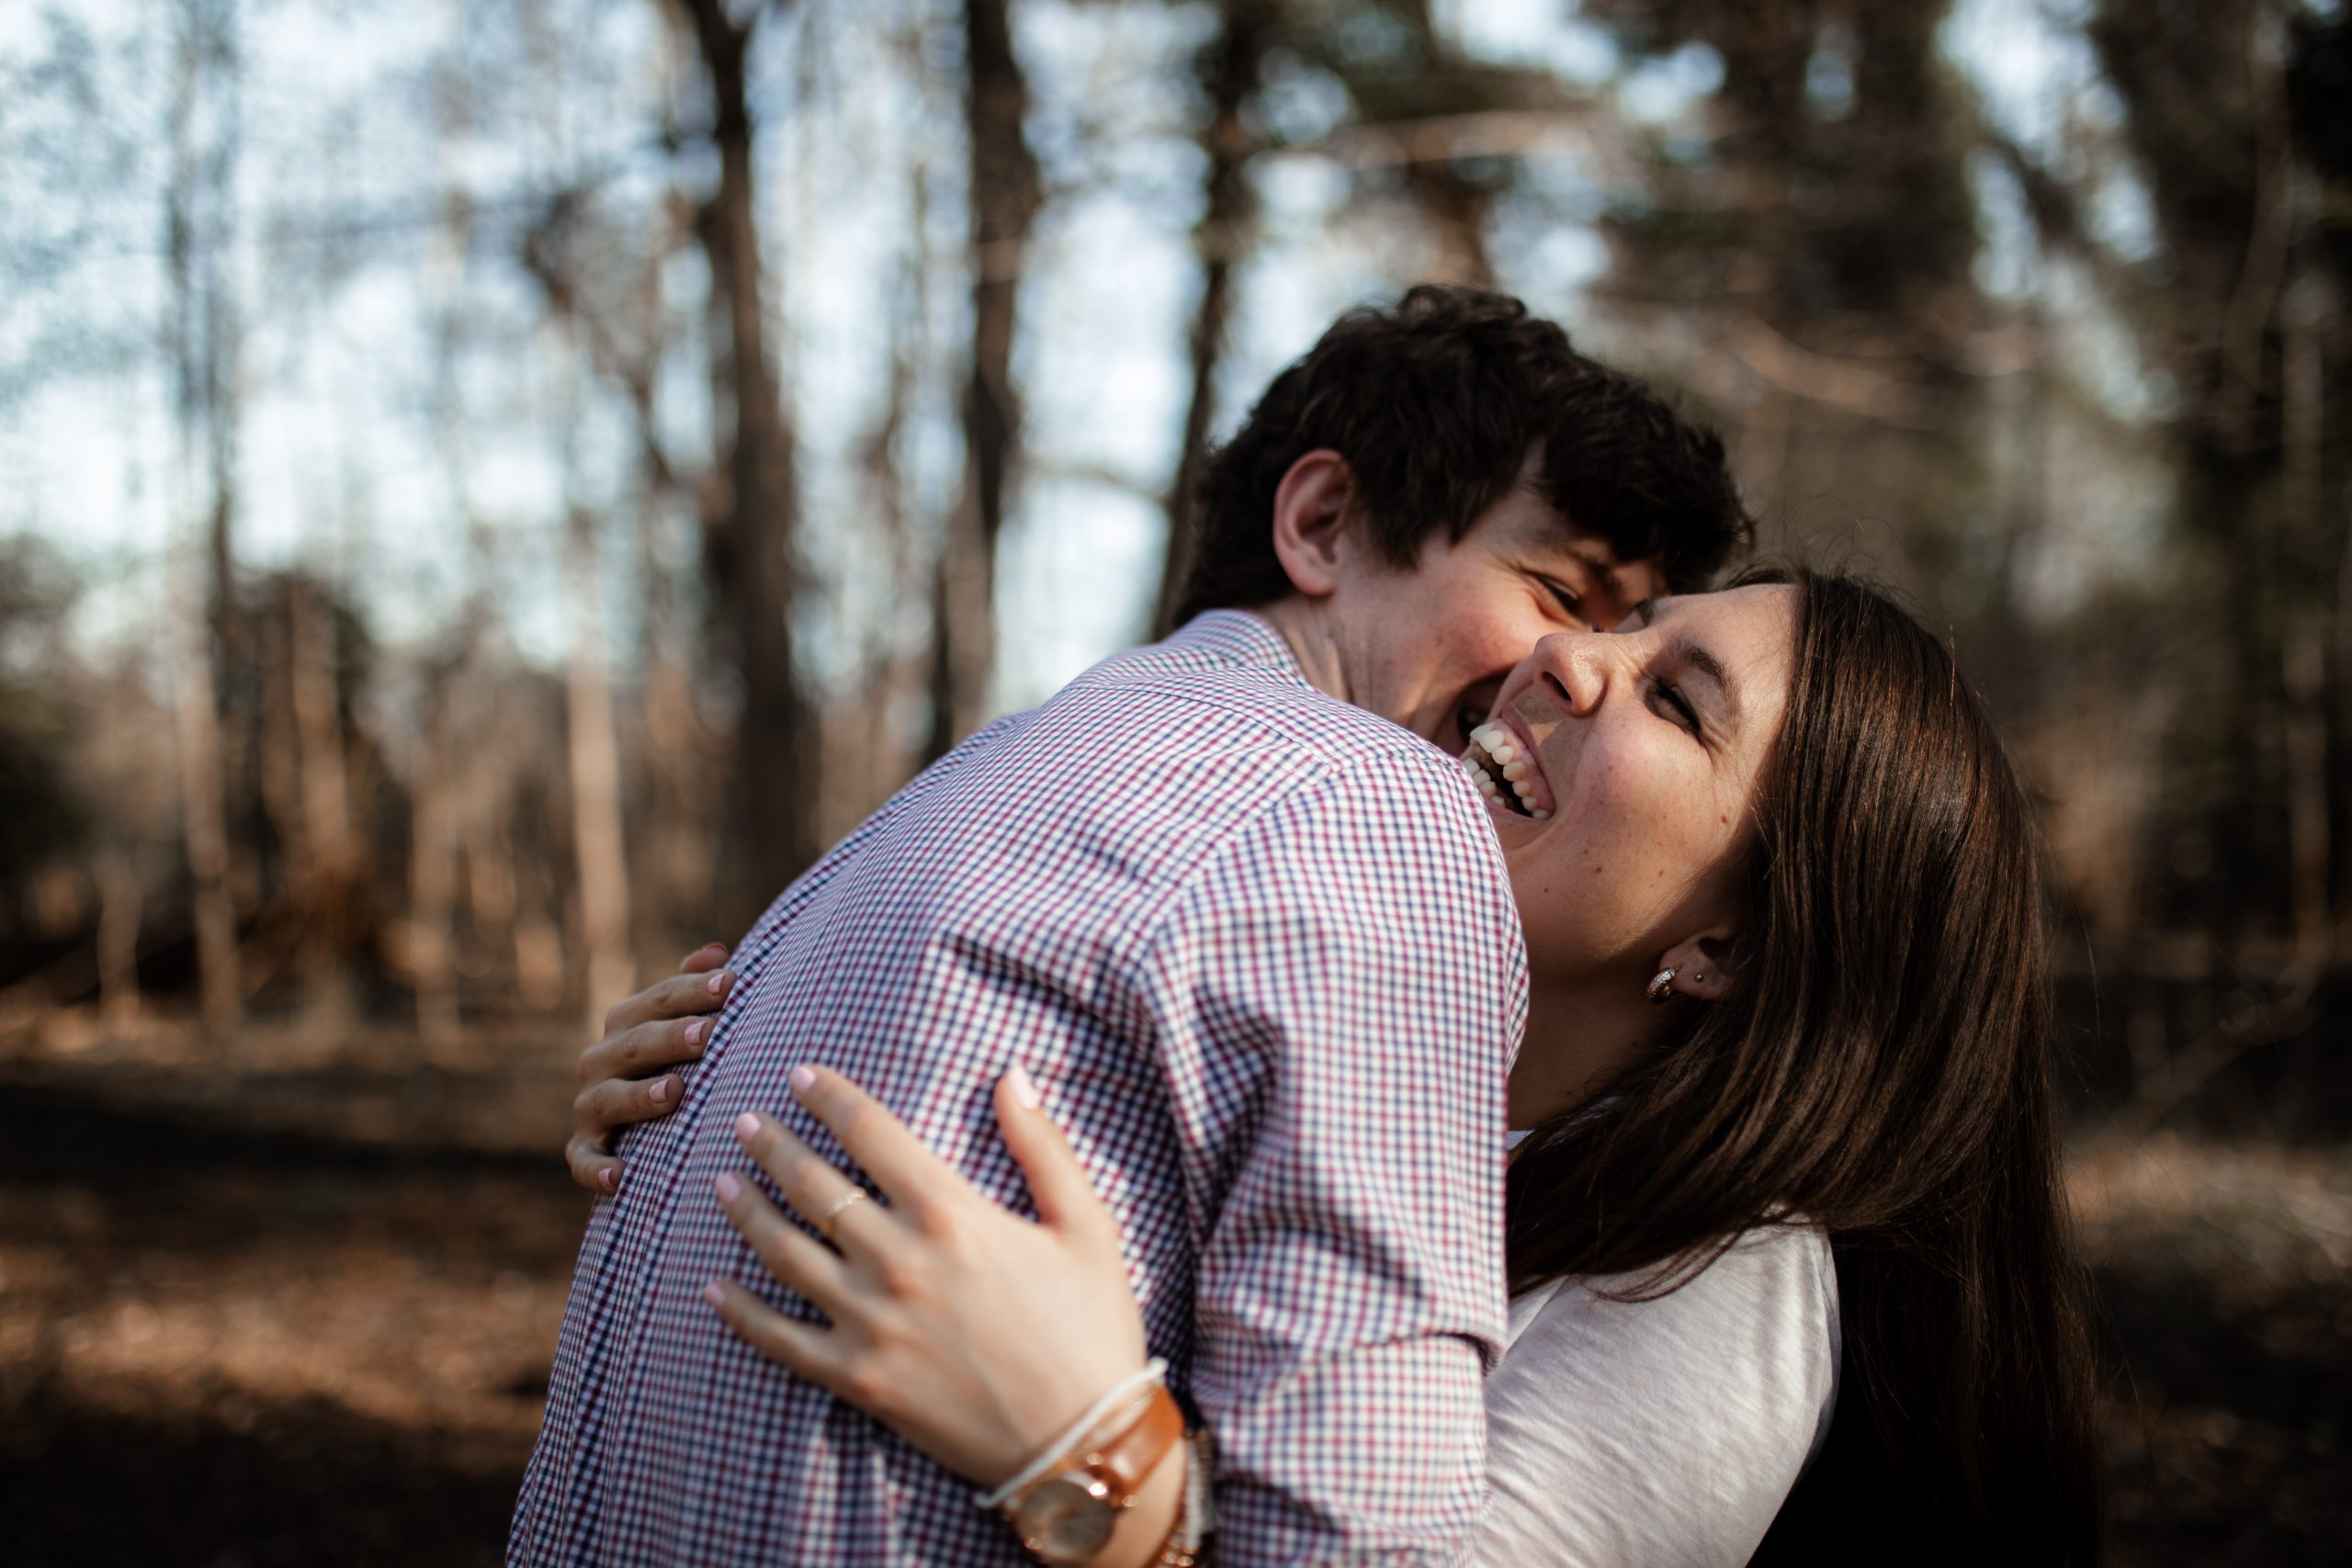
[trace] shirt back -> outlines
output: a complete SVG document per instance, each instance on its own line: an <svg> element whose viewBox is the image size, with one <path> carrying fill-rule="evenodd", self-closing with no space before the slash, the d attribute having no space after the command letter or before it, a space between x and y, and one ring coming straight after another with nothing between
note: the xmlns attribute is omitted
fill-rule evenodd
<svg viewBox="0 0 2352 1568"><path fill-rule="evenodd" d="M990 1088L1015 1060L1026 1066L1121 1224L1151 1348L1216 1442L1220 1562L1454 1561L1476 1531L1483 1466L1480 1377L1502 1342L1501 1087L1524 1020L1527 975L1517 919L1485 809L1450 759L1397 727L1313 691L1274 630L1252 615L1212 612L1167 642L1102 663L1038 709L997 722L916 780L775 901L735 954L739 980L674 1115L629 1134L622 1194L599 1204L579 1258L541 1436L519 1502L508 1558L514 1563L1026 1563L1027 1554L963 1483L865 1417L756 1355L699 1298L707 1280L729 1276L796 1317L817 1315L767 1276L715 1205L714 1178L746 1165L729 1125L743 1109L766 1111L865 1182L785 1087L793 1065L820 1062L858 1081L993 1199L1035 1213L994 1126Z"/></svg>

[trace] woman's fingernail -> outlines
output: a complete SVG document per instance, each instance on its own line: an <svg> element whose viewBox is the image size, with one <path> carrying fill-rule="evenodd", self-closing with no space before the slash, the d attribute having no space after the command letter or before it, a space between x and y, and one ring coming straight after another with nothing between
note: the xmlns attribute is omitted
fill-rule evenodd
<svg viewBox="0 0 2352 1568"><path fill-rule="evenodd" d="M760 1129L760 1121L756 1114L747 1111L739 1115L732 1124L739 1138L748 1140L757 1134Z"/></svg>
<svg viewBox="0 0 2352 1568"><path fill-rule="evenodd" d="M1025 1109L1035 1110L1041 1105L1041 1096L1034 1082L1022 1066L1016 1065L1008 1073L1015 1100Z"/></svg>
<svg viewBox="0 0 2352 1568"><path fill-rule="evenodd" d="M726 1298L724 1290L716 1280L706 1284L701 1293L704 1299L714 1307L722 1307L725 1303Z"/></svg>
<svg viewBox="0 0 2352 1568"><path fill-rule="evenodd" d="M717 941L712 941L705 944L705 951L716 951L722 953L728 951L726 944Z"/></svg>
<svg viewBox="0 0 2352 1568"><path fill-rule="evenodd" d="M722 969L713 974L707 983L708 993L713 996L721 995L727 985L732 978L731 972Z"/></svg>
<svg viewBox="0 0 2352 1568"><path fill-rule="evenodd" d="M673 1080L666 1078L655 1081L648 1089L648 1099L652 1104L659 1105L666 1103L670 1097Z"/></svg>
<svg viewBox="0 0 2352 1568"><path fill-rule="evenodd" d="M697 1019L688 1023L683 1032L684 1043L690 1045L700 1043L707 1034L708 1028L708 1020Z"/></svg>
<svg viewBox="0 0 2352 1568"><path fill-rule="evenodd" d="M721 1173L716 1179L715 1186L721 1201L731 1202L739 1196L742 1190L741 1181L731 1173Z"/></svg>
<svg viewBox="0 0 2352 1568"><path fill-rule="evenodd" d="M807 1066L798 1066L790 1070L788 1077L789 1085L796 1093L805 1092L815 1085L818 1076L814 1068Z"/></svg>
<svg viewBox="0 0 2352 1568"><path fill-rule="evenodd" d="M616 1190L617 1168L606 1168L599 1172L596 1179L599 1186L605 1192L611 1193Z"/></svg>

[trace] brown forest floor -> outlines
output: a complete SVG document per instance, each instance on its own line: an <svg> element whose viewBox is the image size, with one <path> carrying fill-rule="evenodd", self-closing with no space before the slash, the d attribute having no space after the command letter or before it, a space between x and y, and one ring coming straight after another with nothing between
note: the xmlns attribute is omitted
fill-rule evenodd
<svg viewBox="0 0 2352 1568"><path fill-rule="evenodd" d="M573 1251L588 1205L558 1168L571 1047L557 1038L479 1039L425 1056L411 1036L368 1036L322 1051L285 1032L255 1031L222 1059L169 1031L117 1042L69 1016L0 1041L0 1553L12 1565L463 1565L499 1561L512 1497L536 1427ZM2076 1146L2071 1178L2101 1288L2113 1370L2106 1408L2117 1562L2294 1565L2343 1562L2352 1517L2352 1153L2090 1136Z"/></svg>

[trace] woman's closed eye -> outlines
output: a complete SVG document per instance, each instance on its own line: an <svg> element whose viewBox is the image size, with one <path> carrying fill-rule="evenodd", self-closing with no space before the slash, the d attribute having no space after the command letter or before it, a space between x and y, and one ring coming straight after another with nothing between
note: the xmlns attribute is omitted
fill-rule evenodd
<svg viewBox="0 0 2352 1568"><path fill-rule="evenodd" d="M1695 708L1679 689L1668 681L1653 678L1651 684L1650 699L1653 711L1683 728L1695 739L1702 739L1702 727Z"/></svg>

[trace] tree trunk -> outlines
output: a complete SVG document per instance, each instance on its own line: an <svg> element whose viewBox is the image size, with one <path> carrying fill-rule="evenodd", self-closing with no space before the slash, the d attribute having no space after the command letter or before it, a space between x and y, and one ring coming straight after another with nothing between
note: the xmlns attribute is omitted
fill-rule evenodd
<svg viewBox="0 0 2352 1568"><path fill-rule="evenodd" d="M460 1022L454 972L455 863L457 843L446 680L437 678L427 687L422 740L411 778L412 837L409 863L411 959L419 1035L430 1045L448 1043L457 1036Z"/></svg>
<svg viewBox="0 0 2352 1568"><path fill-rule="evenodd" d="M2194 718L2212 728L2190 742L2233 760L2223 784L2201 812L2217 863L2239 873L2212 882L2204 920L2236 940L2294 921L2290 746L2284 675L2301 660L2289 646L2303 585L2287 575L2292 547L2273 486L2279 474L2281 404L2267 367L2284 263L2283 197L2293 171L2277 66L2263 43L2271 15L2251 0L2164 11L2108 0L2086 27L2105 73L2129 109L2124 130L2147 180L2154 221L2168 254L2166 323L2155 345L2179 387L2180 515L2215 547L2220 632L2213 653L2214 694Z"/></svg>
<svg viewBox="0 0 2352 1568"><path fill-rule="evenodd" d="M743 704L737 738L733 813L738 829L723 852L734 873L726 890L729 923L739 927L815 857L816 763L813 717L799 688L791 616L796 588L794 440L766 346L756 209L754 130L747 96L746 64L761 12L739 27L720 0L680 0L707 70L714 113L712 137L720 159L718 186L697 213L696 232L709 263L714 409L720 422L714 466L727 476L726 494L706 519L706 548L714 642L741 675Z"/></svg>
<svg viewBox="0 0 2352 1568"><path fill-rule="evenodd" d="M176 700L182 808L194 902L194 919L202 1018L208 1034L223 1042L235 1031L242 1010L242 982L238 971L234 912L229 886L229 867L212 665L202 615L192 603L184 617L184 645Z"/></svg>
<svg viewBox="0 0 2352 1568"><path fill-rule="evenodd" d="M2283 747L2287 770L2290 920L2298 973L2315 976L2333 961L2335 932L2332 908L2328 754L2328 634L2333 606L2323 600L2289 609L2282 636ZM2281 526L2301 570L2322 568L2327 532L2324 518L2324 364L2320 334L2324 323L2316 288L2296 288L2280 312Z"/></svg>
<svg viewBox="0 0 2352 1568"><path fill-rule="evenodd" d="M1430 223L1434 250L1424 280L1491 290L1497 282L1485 235L1485 223L1495 200L1494 191L1465 176L1450 158L1411 161L1405 169L1405 182L1413 202Z"/></svg>
<svg viewBox="0 0 2352 1568"><path fill-rule="evenodd" d="M2335 694L2336 754L2340 758L2352 756L2352 521L2339 516L2340 539L2335 578L2335 590L2329 615L2332 626L2333 682ZM2338 954L2352 962L2352 894L2336 901L2335 941ZM2343 792L2330 791L2335 822L2346 826L2335 840L2343 861L2352 861L2352 856L2342 856L2342 845L2352 837L2352 801L2345 800ZM2341 779L2349 771L2338 763L2329 776ZM2352 875L2352 869L2338 874Z"/></svg>
<svg viewBox="0 0 2352 1568"><path fill-rule="evenodd" d="M1009 479L1020 453L1020 411L1011 375L1019 288L1030 231L1043 198L1037 164L1025 135L1026 81L1012 43L1008 0L967 0L965 8L972 285L972 355L962 412L967 447L963 492L948 521L934 585L933 721L925 754L935 759L978 725L993 660L995 555L1005 514Z"/></svg>
<svg viewBox="0 0 2352 1568"><path fill-rule="evenodd" d="M178 450L175 467L175 511L195 534L180 592L180 656L175 699L181 807L191 883L201 1010L206 1030L218 1042L234 1031L242 1010L223 773L214 614L227 594L228 551L234 495L232 474L233 324L222 255L235 143L233 16L210 0L185 0L169 126L175 169L167 196L165 250L169 266L170 338Z"/></svg>
<svg viewBox="0 0 2352 1568"><path fill-rule="evenodd" d="M100 903L96 945L102 1022L109 1032L120 1034L137 1027L141 1003L138 969L138 942L147 883L135 852L118 844L101 849L95 868Z"/></svg>
<svg viewBox="0 0 2352 1568"><path fill-rule="evenodd" d="M1220 29L1203 54L1201 68L1209 107L1198 139L1204 160L1204 212L1193 231L1193 245L1202 267L1201 291L1188 335L1191 386L1177 466L1169 493L1167 541L1152 631L1156 637L1172 631L1176 603L1191 566L1195 489L1216 413L1216 383L1234 301L1234 273L1251 243L1257 213L1247 165L1255 150L1243 111L1260 84L1266 50L1280 37L1267 0L1227 0L1220 7Z"/></svg>
<svg viewBox="0 0 2352 1568"><path fill-rule="evenodd" d="M357 987L351 963L356 878L361 858L352 817L339 685L341 666L334 604L317 583L296 579L288 596L288 682L299 761L300 796L307 864L294 867L302 927L301 968L312 1020L322 1027L345 1026L356 1013Z"/></svg>
<svg viewBox="0 0 2352 1568"><path fill-rule="evenodd" d="M881 418L863 446L862 461L874 525L884 548L889 582L899 592L919 593L928 564L915 538L909 489L901 466L901 447L913 413L930 340L930 315L922 306L933 259L928 238L928 159L918 150L909 173L909 243L899 288L911 307L895 315L891 326L889 374ZM829 834L851 829L905 782L910 760L898 723L902 703L922 694L927 671L903 649L898 615L876 615L862 651L863 676L853 702L856 772L854 787L829 787Z"/></svg>
<svg viewBox="0 0 2352 1568"><path fill-rule="evenodd" d="M592 519L583 512L574 512L567 531L567 560L572 621L567 671L568 749L582 934L587 953L585 1023L598 1034L605 1010L635 988L628 928L628 894L621 810L621 770L606 660L596 544Z"/></svg>
<svg viewBox="0 0 2352 1568"><path fill-rule="evenodd" d="M411 894L412 956L417 1029L428 1044L447 1043L459 1033L460 1018L454 971L453 839L447 784L437 776L443 761L436 747L429 748L413 784Z"/></svg>

